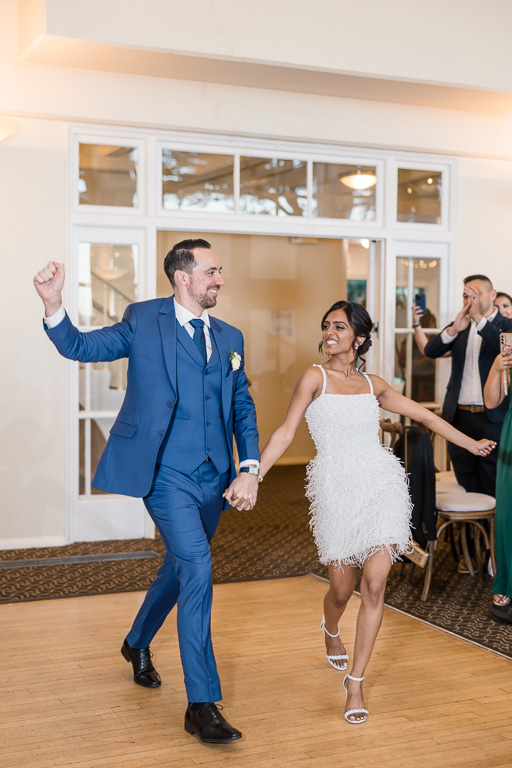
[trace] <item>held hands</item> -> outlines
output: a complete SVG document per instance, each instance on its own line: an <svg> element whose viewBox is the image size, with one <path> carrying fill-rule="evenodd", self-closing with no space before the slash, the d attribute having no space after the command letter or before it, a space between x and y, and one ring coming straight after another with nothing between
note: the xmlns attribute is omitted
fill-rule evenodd
<svg viewBox="0 0 512 768"><path fill-rule="evenodd" d="M497 444L491 440L484 439L477 441L472 441L472 445L469 451L475 455L483 457L484 456L488 456Z"/></svg>
<svg viewBox="0 0 512 768"><path fill-rule="evenodd" d="M47 317L55 313L60 307L62 303L61 294L64 283L65 274L64 269L64 264L56 262L49 261L47 265L44 267L34 276L33 281L36 291L44 303Z"/></svg>
<svg viewBox="0 0 512 768"><path fill-rule="evenodd" d="M229 487L224 493L223 496L229 503L233 507L240 511L247 511L252 510L256 502L258 489L258 477L247 473L240 473L233 481Z"/></svg>

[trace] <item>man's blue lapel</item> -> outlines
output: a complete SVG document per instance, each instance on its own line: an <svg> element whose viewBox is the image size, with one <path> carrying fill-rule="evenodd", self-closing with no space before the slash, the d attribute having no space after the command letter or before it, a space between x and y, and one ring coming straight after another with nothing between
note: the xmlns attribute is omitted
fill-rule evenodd
<svg viewBox="0 0 512 768"><path fill-rule="evenodd" d="M210 316L210 328L214 335L215 341L219 352L222 375L222 402L224 418L227 420L231 407L233 392L234 375L231 368L231 363L229 358L231 350L226 334L218 322L214 318Z"/></svg>
<svg viewBox="0 0 512 768"><path fill-rule="evenodd" d="M170 297L164 300L159 311L158 319L165 362L171 384L174 390L177 395L176 372L176 352L177 340L176 317L174 307L174 297Z"/></svg>

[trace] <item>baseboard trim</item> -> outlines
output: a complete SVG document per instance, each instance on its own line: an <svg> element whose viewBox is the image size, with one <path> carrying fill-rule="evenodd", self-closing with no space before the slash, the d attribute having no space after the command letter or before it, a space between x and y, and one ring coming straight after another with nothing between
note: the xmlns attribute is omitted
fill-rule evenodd
<svg viewBox="0 0 512 768"><path fill-rule="evenodd" d="M62 546L68 543L64 536L44 536L40 537L20 538L4 539L0 539L0 550L26 549L35 548L43 548L57 546Z"/></svg>

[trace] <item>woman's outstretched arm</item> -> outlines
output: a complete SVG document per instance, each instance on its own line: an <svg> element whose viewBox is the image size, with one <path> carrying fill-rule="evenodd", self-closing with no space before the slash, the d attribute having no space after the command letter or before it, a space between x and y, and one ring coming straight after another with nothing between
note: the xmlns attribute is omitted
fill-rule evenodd
<svg viewBox="0 0 512 768"><path fill-rule="evenodd" d="M374 387L375 395L384 409L410 418L438 434L447 440L467 450L475 455L484 456L489 454L497 445L494 441L485 439L477 441L469 437L455 428L447 422L417 403L397 393L380 377L371 375Z"/></svg>

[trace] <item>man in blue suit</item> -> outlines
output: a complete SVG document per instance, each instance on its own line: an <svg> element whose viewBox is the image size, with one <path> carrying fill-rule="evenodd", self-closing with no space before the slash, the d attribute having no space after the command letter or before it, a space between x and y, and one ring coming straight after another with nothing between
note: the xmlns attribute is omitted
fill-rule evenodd
<svg viewBox="0 0 512 768"><path fill-rule="evenodd" d="M224 283L218 258L204 239L180 241L166 256L163 267L174 289L174 297L134 303L127 308L120 323L84 334L73 326L62 306L61 294L64 281L64 265L51 262L36 275L33 282L45 306L45 329L62 356L83 362L112 361L126 356L129 360L126 395L99 463L93 485L108 492L141 497L165 544L166 555L120 652L133 666L135 682L146 687L159 687L161 680L151 661L150 643L172 608L177 604L177 627L188 700L184 729L207 743L227 743L241 738L241 733L227 722L214 703L222 698L210 633L212 586L210 544L223 508L231 504L240 510L252 510L257 496L259 457L255 409L244 369L244 349L241 331L208 315L208 309L216 305L218 292ZM237 477L233 459L233 433L240 458L240 472Z"/></svg>

